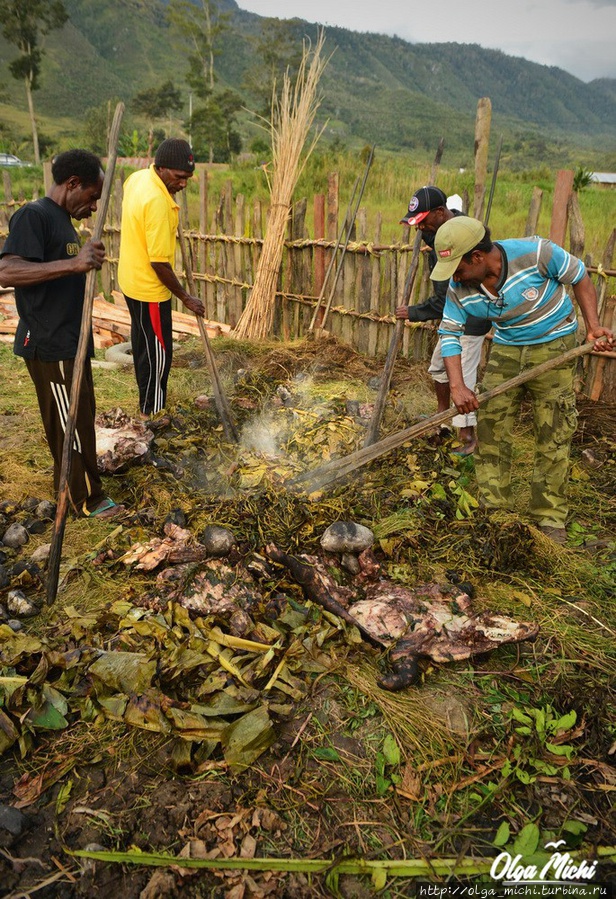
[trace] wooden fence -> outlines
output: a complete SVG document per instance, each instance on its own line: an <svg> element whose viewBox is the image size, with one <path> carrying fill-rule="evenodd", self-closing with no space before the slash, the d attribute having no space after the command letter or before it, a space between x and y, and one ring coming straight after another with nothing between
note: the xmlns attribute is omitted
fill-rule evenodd
<svg viewBox="0 0 616 899"><path fill-rule="evenodd" d="M179 195L197 290L206 307L206 317L235 326L248 298L257 269L268 212L260 200L249 205L242 194L234 196L230 180L218 198L209 196L206 169L199 169L198 221L188 219L185 192ZM382 244L380 217L372 233L368 234L366 211L360 207L331 300L331 309L325 326L329 332L367 356L385 356L392 333L394 308L400 304L413 247L414 232L402 227L399 243ZM307 232L308 199L304 198L295 203L289 223L278 290L274 335L288 341L306 335L343 222L339 205L338 174L332 173L329 177L327 194L317 194L311 199L313 234ZM563 245L569 222L572 250L582 257L584 236L576 195L571 192L572 172L558 172L550 236ZM102 287L107 296L119 288L117 277L124 172L119 168L105 231L107 259L102 272ZM613 325L614 303L608 288L616 274L611 268L616 232L612 234L599 265L585 259L596 280L604 323ZM401 353L418 361L428 361L436 339L436 322L405 329ZM598 383L616 400L616 381L613 362L606 366L587 359L586 392L597 395ZM425 253L411 301L420 302L430 294L430 280ZM524 233L535 234L543 193L535 187ZM0 238L9 213L17 205L10 190L10 178L4 172L5 202L0 205ZM185 278L178 249L176 269L180 278ZM324 295L328 300L331 277Z"/></svg>

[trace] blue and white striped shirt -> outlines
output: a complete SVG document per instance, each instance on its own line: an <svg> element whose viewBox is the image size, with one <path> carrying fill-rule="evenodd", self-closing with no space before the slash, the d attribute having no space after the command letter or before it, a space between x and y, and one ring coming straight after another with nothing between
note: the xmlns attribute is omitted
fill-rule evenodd
<svg viewBox="0 0 616 899"><path fill-rule="evenodd" d="M577 284L587 274L583 262L549 240L535 237L526 239L512 239L495 242L502 255L503 269L499 283L497 296L491 296L474 287L466 287L458 282L450 281L441 324L439 330L443 357L461 354L460 336L464 333L464 324L469 315L489 319L493 322L495 343L514 345L537 344L550 341L577 331L577 317L573 304L563 285Z"/></svg>

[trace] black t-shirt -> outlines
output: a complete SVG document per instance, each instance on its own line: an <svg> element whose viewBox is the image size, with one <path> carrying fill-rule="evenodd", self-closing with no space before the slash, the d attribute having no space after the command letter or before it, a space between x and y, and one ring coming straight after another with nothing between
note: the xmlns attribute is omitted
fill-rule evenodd
<svg viewBox="0 0 616 899"><path fill-rule="evenodd" d="M85 274L79 273L25 287L15 288L16 303L19 319L14 346L14 354L27 358L38 358L44 361L58 361L75 358L80 332L84 298ZM69 214L49 198L45 197L27 204L15 212L9 223L9 233L0 256L16 255L33 262L50 262L75 257L80 249L80 241ZM93 344L90 336L89 356L93 356Z"/></svg>

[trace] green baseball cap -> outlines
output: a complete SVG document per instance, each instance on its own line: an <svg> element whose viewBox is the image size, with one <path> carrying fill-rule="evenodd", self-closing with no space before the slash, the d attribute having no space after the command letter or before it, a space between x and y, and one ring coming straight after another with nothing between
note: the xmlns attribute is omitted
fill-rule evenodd
<svg viewBox="0 0 616 899"><path fill-rule="evenodd" d="M438 260L430 276L432 280L437 281L449 280L456 270L462 257L480 243L486 232L484 225L478 220L467 216L456 216L442 225L436 233L434 245Z"/></svg>

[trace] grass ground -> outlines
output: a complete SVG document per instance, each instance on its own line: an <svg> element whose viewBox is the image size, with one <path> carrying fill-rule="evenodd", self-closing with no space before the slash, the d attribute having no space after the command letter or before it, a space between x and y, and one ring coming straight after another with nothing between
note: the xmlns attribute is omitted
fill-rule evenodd
<svg viewBox="0 0 616 899"><path fill-rule="evenodd" d="M346 400L373 401L367 381L380 367L331 342L258 347L216 340L215 350L234 414L243 428L264 420L271 436L284 421L276 455L265 455L247 442L239 449L225 444L213 410L198 411L193 398L210 390L198 345L185 344L177 354L170 382L171 425L157 433L155 453L184 469L179 479L168 467L141 465L107 478L108 492L136 513L124 523L69 520L64 544L61 591L56 604L27 621L18 642L2 631L4 696L7 678L27 677L32 701L43 681L67 700L66 726L49 731L12 716L22 738L3 754L0 807L21 804L21 834L0 831L0 896L84 897L94 895L216 897L410 896L415 878L441 882L456 863L455 879L479 880L502 849L532 860L548 840L563 839L577 858L600 859L600 880L614 877L616 858L612 795L616 787L615 642L616 507L613 411L579 401L583 423L575 440L568 546L555 546L525 522L524 509L532 448L526 412L516 434L516 484L520 514L491 519L476 508L473 463L423 439L375 462L355 480L309 500L284 488L290 472L314 467L330 453L354 450L362 435L346 411ZM83 663L93 649L134 651L157 663L154 684L179 708L204 706L220 687L219 664L181 667L206 626L175 613L151 611L156 576L129 569L118 560L132 545L160 536L166 515L181 508L194 535L213 522L234 530L242 559L258 557L269 541L291 552L315 552L324 529L335 520L351 518L374 529L377 553L390 578L401 584L470 580L479 605L541 626L536 642L502 647L488 655L448 665L423 662L421 685L390 694L376 685L386 658L315 606L306 617L303 591L279 571L258 582L264 603L256 615L263 635L276 622L287 672L278 692L252 679L272 717L271 745L243 770L234 769L216 741L179 739L176 731L157 730L145 705L141 722L103 713ZM1 401L0 488L4 500L51 497L50 461L28 376L7 346L0 346ZM384 426L393 431L434 408L426 369L400 361ZM98 408L137 412L132 371L95 370ZM145 852L218 859L217 872L184 867L147 868ZM244 855L265 870L222 871L220 860ZM70 855L88 848L113 853L106 862ZM247 699L233 675L222 692ZM22 574L20 584L34 598L43 591ZM50 537L48 532L34 537L19 559ZM342 866L311 872L319 860L334 860ZM283 406L280 387L294 395L292 407ZM238 651L226 664L244 665L246 655ZM269 602L278 603L275 622L265 614Z"/></svg>

